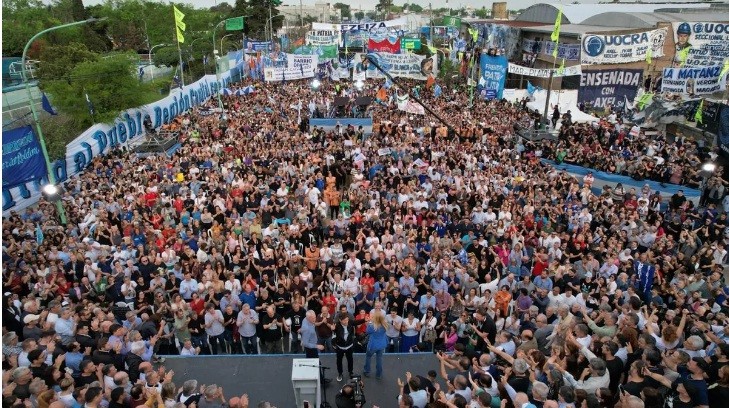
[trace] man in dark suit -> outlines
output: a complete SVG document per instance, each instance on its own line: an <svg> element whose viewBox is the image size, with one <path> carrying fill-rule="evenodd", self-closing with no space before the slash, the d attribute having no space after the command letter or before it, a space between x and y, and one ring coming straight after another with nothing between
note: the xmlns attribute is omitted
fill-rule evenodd
<svg viewBox="0 0 729 408"><path fill-rule="evenodd" d="M655 274L655 266L649 263L647 257L647 252L645 252L640 254L638 260L634 262L634 270L636 278L635 283L636 290L642 297L644 301L649 302L651 298L651 291Z"/></svg>

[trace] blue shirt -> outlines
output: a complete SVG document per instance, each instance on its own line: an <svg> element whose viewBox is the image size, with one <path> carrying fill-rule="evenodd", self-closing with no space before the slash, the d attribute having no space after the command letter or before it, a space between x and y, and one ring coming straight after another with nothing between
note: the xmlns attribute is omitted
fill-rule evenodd
<svg viewBox="0 0 729 408"><path fill-rule="evenodd" d="M386 349L388 341L386 334L386 329L382 326L376 329L370 321L367 326L366 333L369 334L368 351L383 351Z"/></svg>
<svg viewBox="0 0 729 408"><path fill-rule="evenodd" d="M255 293L252 291L248 294L244 292L239 295L239 298L242 303L243 304L247 304L252 308L250 309L255 310L256 304L256 298Z"/></svg>
<svg viewBox="0 0 729 408"><path fill-rule="evenodd" d="M317 348L318 342L315 325L305 318L302 322L301 329L301 343L303 347L308 348Z"/></svg>

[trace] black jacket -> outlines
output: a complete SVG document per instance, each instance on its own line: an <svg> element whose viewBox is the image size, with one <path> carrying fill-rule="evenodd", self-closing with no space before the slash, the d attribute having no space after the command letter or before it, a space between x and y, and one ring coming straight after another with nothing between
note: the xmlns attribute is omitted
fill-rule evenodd
<svg viewBox="0 0 729 408"><path fill-rule="evenodd" d="M361 324L365 322L365 319L358 320L354 320L350 319L347 329L349 333L348 337L344 340L344 327L341 323L341 321L336 323L334 334L335 332L334 346L345 349L353 345L356 335L356 326Z"/></svg>
<svg viewBox="0 0 729 408"><path fill-rule="evenodd" d="M128 371L129 379L132 383L136 383L136 382L140 377L140 373L139 366L143 361L141 357L136 354L130 352L126 357L125 362L128 367Z"/></svg>

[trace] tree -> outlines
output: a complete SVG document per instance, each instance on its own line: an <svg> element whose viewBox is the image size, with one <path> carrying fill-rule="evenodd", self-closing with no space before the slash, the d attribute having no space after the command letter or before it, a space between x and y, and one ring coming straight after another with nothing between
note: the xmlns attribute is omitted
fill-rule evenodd
<svg viewBox="0 0 729 408"><path fill-rule="evenodd" d="M380 12L384 14L386 18L389 13L390 12L393 5L393 0L379 0L378 4L375 7L376 11Z"/></svg>
<svg viewBox="0 0 729 408"><path fill-rule="evenodd" d="M361 11L358 11L354 13L354 18L359 21L360 20L364 19L365 15L365 12Z"/></svg>
<svg viewBox="0 0 729 408"><path fill-rule="evenodd" d="M148 96L151 89L149 85L139 81L136 75L136 53L117 53L95 60L88 60L75 65L66 80L58 80L47 83L46 89L51 96L56 107L63 112L88 127L94 122L108 122L114 120L123 110L150 102ZM92 117L85 100L87 93L94 107L94 117Z"/></svg>
<svg viewBox="0 0 729 408"><path fill-rule="evenodd" d="M345 3L338 2L333 5L334 10L335 9L339 9L342 18L351 18L351 7L347 4L343 4Z"/></svg>
<svg viewBox="0 0 729 408"><path fill-rule="evenodd" d="M280 4L280 0L236 0L232 13L227 17L235 17L243 15L253 16L246 19L244 31L249 38L259 39L263 39L266 35L269 18L269 9L272 17L280 14L276 6ZM284 19L279 17L271 19L274 32L282 27Z"/></svg>
<svg viewBox="0 0 729 408"><path fill-rule="evenodd" d="M482 9L477 9L474 14L479 18L484 19L485 19L489 18L491 14L491 10L489 10L484 7L480 8Z"/></svg>
<svg viewBox="0 0 729 408"><path fill-rule="evenodd" d="M418 4L412 3L406 3L403 5L403 9L415 13L419 13L423 12L424 8Z"/></svg>
<svg viewBox="0 0 729 408"><path fill-rule="evenodd" d="M61 81L68 80L70 72L79 64L85 62L93 62L98 61L99 55L90 51L86 45L81 43L72 43L68 45L58 46L49 46L44 49L40 56L40 62L38 72L41 87L44 88L55 81Z"/></svg>

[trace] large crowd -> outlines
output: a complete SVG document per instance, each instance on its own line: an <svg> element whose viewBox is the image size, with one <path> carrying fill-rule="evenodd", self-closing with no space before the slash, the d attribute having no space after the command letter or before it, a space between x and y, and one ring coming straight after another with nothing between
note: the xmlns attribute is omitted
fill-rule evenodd
<svg viewBox="0 0 729 408"><path fill-rule="evenodd" d="M541 161L548 158L640 178L687 185L699 181L696 170L712 153L690 140L629 134L629 127L609 118L594 124L563 122L557 142L529 142L514 130L529 128L535 117L519 103L476 99L471 104L467 89L445 87L442 96L420 83L419 97L452 126L446 127L435 118L398 111L391 88L382 99L381 82L368 82L362 90L344 83L326 82L314 90L307 81L255 85L254 94L225 97L222 113L214 99L176 118L165 130L178 133L182 146L171 158L162 154L142 157L121 148L94 160L82 175L66 182L63 200L69 223L60 226L55 206L46 202L3 218L3 406L43 408L120 407L248 407L248 396L232 397L214 384L201 389L194 380L179 383L163 365L165 355L303 353L301 327L311 314L321 352L367 351L372 316L384 315L388 352L434 352L441 370L426 373L384 373L384 379L401 385L400 407L664 407L717 407L729 400L729 287L725 284L727 207L722 167L701 181L705 192L700 203L688 200L681 192L662 198L660 192L621 186L593 188L591 174L580 180ZM330 112L337 97L372 96L373 132L345 125L326 130L309 125L308 118ZM338 380L353 372L344 370L338 357Z"/></svg>

